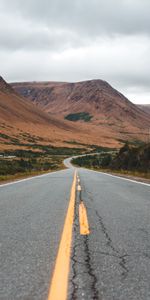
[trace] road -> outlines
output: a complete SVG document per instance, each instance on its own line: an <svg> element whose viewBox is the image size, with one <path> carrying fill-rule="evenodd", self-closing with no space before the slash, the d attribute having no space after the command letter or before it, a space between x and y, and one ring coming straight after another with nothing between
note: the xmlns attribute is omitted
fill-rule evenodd
<svg viewBox="0 0 150 300"><path fill-rule="evenodd" d="M105 300L150 300L150 185L135 182L130 180L117 177L84 169L77 169L77 175L67 159L65 163L69 169L0 186L0 268L0 300L14 300L18 299L27 300L66 300L94 299Z"/></svg>

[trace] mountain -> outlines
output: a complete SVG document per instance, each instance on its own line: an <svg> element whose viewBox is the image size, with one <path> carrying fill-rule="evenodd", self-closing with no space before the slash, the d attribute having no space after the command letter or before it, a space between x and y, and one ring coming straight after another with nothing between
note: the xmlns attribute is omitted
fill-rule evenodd
<svg viewBox="0 0 150 300"><path fill-rule="evenodd" d="M150 115L150 104L142 104L144 105L141 104L137 106L139 107L139 108L145 112Z"/></svg>
<svg viewBox="0 0 150 300"><path fill-rule="evenodd" d="M44 112L34 105L28 102L21 96L0 76L0 125L1 129L0 136L0 149L10 149L19 148L20 146L29 147L30 144L50 144L56 146L62 146L66 145L65 141L71 141L74 134L76 140L80 142L84 135L85 140L87 134L80 131L77 132L76 128L64 120L60 120Z"/></svg>
<svg viewBox="0 0 150 300"><path fill-rule="evenodd" d="M75 124L76 128L84 130L89 133L90 141L93 136L97 137L97 143L107 143L107 145L117 144L122 141L131 140L147 140L148 131L147 130L150 126L149 115L139 107L135 105L131 102L119 92L112 87L107 82L100 80L90 80L88 81L74 83L56 82L36 82L14 83L11 85L19 94L27 98L27 102L31 102L33 103L45 112L52 114L62 120L67 119L68 123Z"/></svg>

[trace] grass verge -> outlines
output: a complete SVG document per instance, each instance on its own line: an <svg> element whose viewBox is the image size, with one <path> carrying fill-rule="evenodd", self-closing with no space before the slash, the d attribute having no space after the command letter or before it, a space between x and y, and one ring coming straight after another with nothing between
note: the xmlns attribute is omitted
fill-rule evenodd
<svg viewBox="0 0 150 300"><path fill-rule="evenodd" d="M50 169L46 171L33 171L27 172L17 173L13 175L0 175L0 184L5 183L12 182L16 180L28 178L40 175L42 175L56 171L62 170L65 169L65 166L62 164L60 167L55 170L55 169L52 170Z"/></svg>
<svg viewBox="0 0 150 300"><path fill-rule="evenodd" d="M48 172L57 171L61 169L64 169L63 161L66 157L67 156L47 155L42 155L41 157L41 153L33 153L33 157L31 152L29 152L29 153L22 157L18 156L4 156L0 158L0 182L8 181L16 179L23 178L30 176L47 173Z"/></svg>

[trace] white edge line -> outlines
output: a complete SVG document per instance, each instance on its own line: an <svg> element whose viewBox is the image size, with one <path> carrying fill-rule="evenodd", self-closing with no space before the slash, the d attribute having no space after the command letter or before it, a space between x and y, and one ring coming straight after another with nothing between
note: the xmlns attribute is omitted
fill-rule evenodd
<svg viewBox="0 0 150 300"><path fill-rule="evenodd" d="M27 181L38 178L43 177L44 177L60 172L67 171L70 169L65 169L63 170L62 170L51 172L45 174L39 175L37 175L30 177L19 180L18 180L11 182L3 184L0 184L0 188L3 187L10 185L11 185L19 183L26 181Z"/></svg>
<svg viewBox="0 0 150 300"><path fill-rule="evenodd" d="M102 174L106 174L104 175L110 176L116 178L117 178L128 181L138 184L145 185L150 187L150 184L141 182L134 180L129 179L124 177L116 176L118 175L113 175L108 173L97 171L84 168L82 169L87 170L88 170L88 171L97 173Z"/></svg>

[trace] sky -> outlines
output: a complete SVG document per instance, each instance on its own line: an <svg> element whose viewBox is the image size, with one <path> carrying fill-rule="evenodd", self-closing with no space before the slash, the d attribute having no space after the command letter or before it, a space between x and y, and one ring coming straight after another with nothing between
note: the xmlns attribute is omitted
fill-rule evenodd
<svg viewBox="0 0 150 300"><path fill-rule="evenodd" d="M24 0L0 0L0 75L9 82L20 81L66 81L73 82L94 79L101 79L105 80L135 103L150 104L150 0Z"/></svg>

